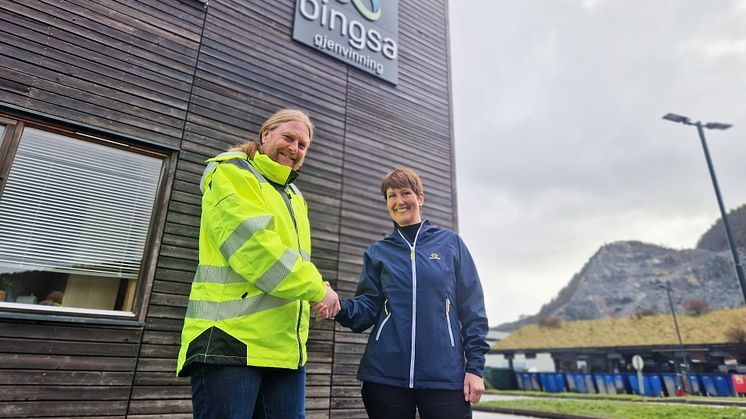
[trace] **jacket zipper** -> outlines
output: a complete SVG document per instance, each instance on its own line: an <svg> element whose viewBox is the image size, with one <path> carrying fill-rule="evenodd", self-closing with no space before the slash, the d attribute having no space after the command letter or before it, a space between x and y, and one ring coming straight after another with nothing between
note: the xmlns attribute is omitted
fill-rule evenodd
<svg viewBox="0 0 746 419"><path fill-rule="evenodd" d="M379 327L375 340L378 341L379 339L384 326L389 319L391 315L391 311L390 313L387 308L387 304L388 300L384 300L384 311L386 315L384 319Z"/></svg>
<svg viewBox="0 0 746 419"><path fill-rule="evenodd" d="M450 301L447 297L445 301L446 305L446 318L450 340L451 346L455 347L454 337L453 335L450 318Z"/></svg>
<svg viewBox="0 0 746 419"><path fill-rule="evenodd" d="M287 207L295 229L299 255L302 255L302 252L297 222L292 207L290 194L287 191L285 187L279 187L278 190L283 197ZM300 332L301 323L303 308L303 301L299 299L299 311L296 329L296 336L298 344L299 354L299 368L302 366L303 350Z"/></svg>
<svg viewBox="0 0 746 419"><path fill-rule="evenodd" d="M410 249L410 254L412 277L412 313L411 336L411 350L410 365L409 388L414 388L414 374L416 346L416 319L417 287L416 268L415 249L419 233L421 231L422 223L416 233L413 243L410 245L405 236L397 229L398 232Z"/></svg>

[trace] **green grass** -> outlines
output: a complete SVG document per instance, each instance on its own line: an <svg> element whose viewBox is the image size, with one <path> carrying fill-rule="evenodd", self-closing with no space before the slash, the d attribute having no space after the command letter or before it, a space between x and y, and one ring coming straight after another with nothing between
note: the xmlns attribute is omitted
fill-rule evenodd
<svg viewBox="0 0 746 419"><path fill-rule="evenodd" d="M746 409L734 407L715 407L684 405L660 404L649 404L626 401L581 400L559 399L554 400L546 399L527 399L527 400L493 401L480 403L481 406L486 406L541 411L589 416L599 418L620 419L727 419L746 418Z"/></svg>
<svg viewBox="0 0 746 419"><path fill-rule="evenodd" d="M607 399L630 400L636 401L655 400L677 400L675 401L693 400L721 401L725 403L730 402L742 402L746 401L744 398L728 397L697 396L689 395L684 397L666 398L660 398L650 397L628 394L606 394L584 393L550 393L535 391L513 390L485 390L485 394L508 395L526 396L548 398L560 398Z"/></svg>

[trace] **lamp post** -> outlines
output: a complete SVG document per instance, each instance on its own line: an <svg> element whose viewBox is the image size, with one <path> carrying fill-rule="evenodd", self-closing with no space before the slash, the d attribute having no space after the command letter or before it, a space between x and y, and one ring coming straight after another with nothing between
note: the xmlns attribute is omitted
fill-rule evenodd
<svg viewBox="0 0 746 419"><path fill-rule="evenodd" d="M727 124L715 122L709 122L704 124L700 121L692 122L688 117L671 113L663 115L663 119L674 122L697 127L698 132L701 142L716 196L721 214L727 238L734 262L736 271L745 303L746 301L746 280L731 230L730 225L724 205L713 166L708 149L704 132L704 128L724 130L730 128L732 124Z"/></svg>
<svg viewBox="0 0 746 419"><path fill-rule="evenodd" d="M658 284L658 287L665 289L672 317L673 317L674 325L678 340L680 355L683 359L684 363L685 371L681 371L681 367L676 356L674 356L675 368L679 378L679 384L683 386L689 394L691 390L688 382L683 375L689 373L689 358L684 349L684 346L680 331L674 306L672 299L670 282L668 280L664 280L664 282Z"/></svg>
<svg viewBox="0 0 746 419"><path fill-rule="evenodd" d="M674 323L679 345L681 350L683 351L683 340L682 340L678 323L674 306L672 300L670 283L666 280L665 284L659 285L665 289Z"/></svg>

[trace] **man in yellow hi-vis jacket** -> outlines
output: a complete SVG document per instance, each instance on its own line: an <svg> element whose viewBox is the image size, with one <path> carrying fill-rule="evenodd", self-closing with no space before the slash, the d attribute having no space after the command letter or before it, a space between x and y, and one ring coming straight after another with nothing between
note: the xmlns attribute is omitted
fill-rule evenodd
<svg viewBox="0 0 746 419"><path fill-rule="evenodd" d="M191 375L194 418L248 418L263 411L270 417L304 417L306 344L310 316L309 303L320 303L331 316L340 309L337 294L326 285L317 269L310 260L311 244L306 201L292 182L297 176L313 134L313 125L307 115L301 111L286 109L273 114L261 127L258 142L251 141L208 160L200 185L203 194L199 244L199 263L192 286L182 333L182 345L178 356L177 375Z"/></svg>

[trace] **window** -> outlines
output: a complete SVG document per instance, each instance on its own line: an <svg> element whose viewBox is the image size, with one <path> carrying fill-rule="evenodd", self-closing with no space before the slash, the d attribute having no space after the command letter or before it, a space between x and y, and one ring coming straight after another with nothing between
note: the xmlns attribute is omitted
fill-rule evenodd
<svg viewBox="0 0 746 419"><path fill-rule="evenodd" d="M114 314L134 312L135 294L141 274L149 229L167 156L92 137L21 124L15 153L6 165L10 165L5 183L0 191L0 306L7 308L36 309Z"/></svg>

